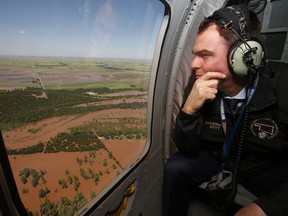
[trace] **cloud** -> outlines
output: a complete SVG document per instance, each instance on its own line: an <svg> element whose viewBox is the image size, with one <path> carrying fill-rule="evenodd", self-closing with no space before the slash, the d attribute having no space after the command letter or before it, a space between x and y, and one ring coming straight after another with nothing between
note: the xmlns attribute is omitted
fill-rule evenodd
<svg viewBox="0 0 288 216"><path fill-rule="evenodd" d="M18 33L22 35L27 33L26 30L19 30Z"/></svg>

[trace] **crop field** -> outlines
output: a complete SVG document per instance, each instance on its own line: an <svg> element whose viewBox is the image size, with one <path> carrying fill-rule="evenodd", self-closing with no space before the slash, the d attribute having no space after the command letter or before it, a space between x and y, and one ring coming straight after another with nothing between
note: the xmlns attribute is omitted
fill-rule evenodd
<svg viewBox="0 0 288 216"><path fill-rule="evenodd" d="M46 89L73 89L78 88L105 87L117 89L122 88L147 88L149 78L151 69L151 60L134 60L112 59L97 59L44 57L14 57L0 56L0 88L4 89L13 88L40 87Z"/></svg>
<svg viewBox="0 0 288 216"><path fill-rule="evenodd" d="M151 68L151 60L97 59L30 57L18 57L0 56L0 114L1 118L0 127L9 159L20 197L26 208L32 215L73 215L82 207L93 199L127 167L137 160L141 154L146 143L146 126L148 91L148 85Z"/></svg>

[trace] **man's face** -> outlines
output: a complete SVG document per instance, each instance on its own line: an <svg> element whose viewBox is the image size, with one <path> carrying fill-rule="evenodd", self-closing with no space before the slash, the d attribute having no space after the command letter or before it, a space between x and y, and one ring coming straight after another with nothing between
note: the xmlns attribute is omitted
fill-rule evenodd
<svg viewBox="0 0 288 216"><path fill-rule="evenodd" d="M191 66L192 70L195 72L196 78L198 78L207 72L220 72L226 74L226 80L231 78L231 74L228 67L227 62L228 45L224 39L219 33L219 27L216 25L212 25L207 29L203 32L198 35L192 52L195 55L192 61Z"/></svg>

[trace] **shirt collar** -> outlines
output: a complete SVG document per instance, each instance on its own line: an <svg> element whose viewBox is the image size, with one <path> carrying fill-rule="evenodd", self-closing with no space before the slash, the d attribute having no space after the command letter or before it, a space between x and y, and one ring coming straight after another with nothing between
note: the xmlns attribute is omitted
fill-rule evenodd
<svg viewBox="0 0 288 216"><path fill-rule="evenodd" d="M232 96L226 96L223 98L228 99L245 99L246 97L246 88L244 87L237 95L230 97Z"/></svg>

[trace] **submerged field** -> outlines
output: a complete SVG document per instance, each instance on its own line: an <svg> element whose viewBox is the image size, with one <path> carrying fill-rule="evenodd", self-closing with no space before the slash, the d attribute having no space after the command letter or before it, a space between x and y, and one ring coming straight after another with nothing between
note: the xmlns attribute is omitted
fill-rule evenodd
<svg viewBox="0 0 288 216"><path fill-rule="evenodd" d="M105 60L65 58L0 57L0 109L1 119L0 126L18 190L25 207L35 215L48 214L52 212L59 215L72 215L92 199L128 166L135 162L143 150L146 142L146 131L147 91L151 65L151 61L129 60Z"/></svg>

